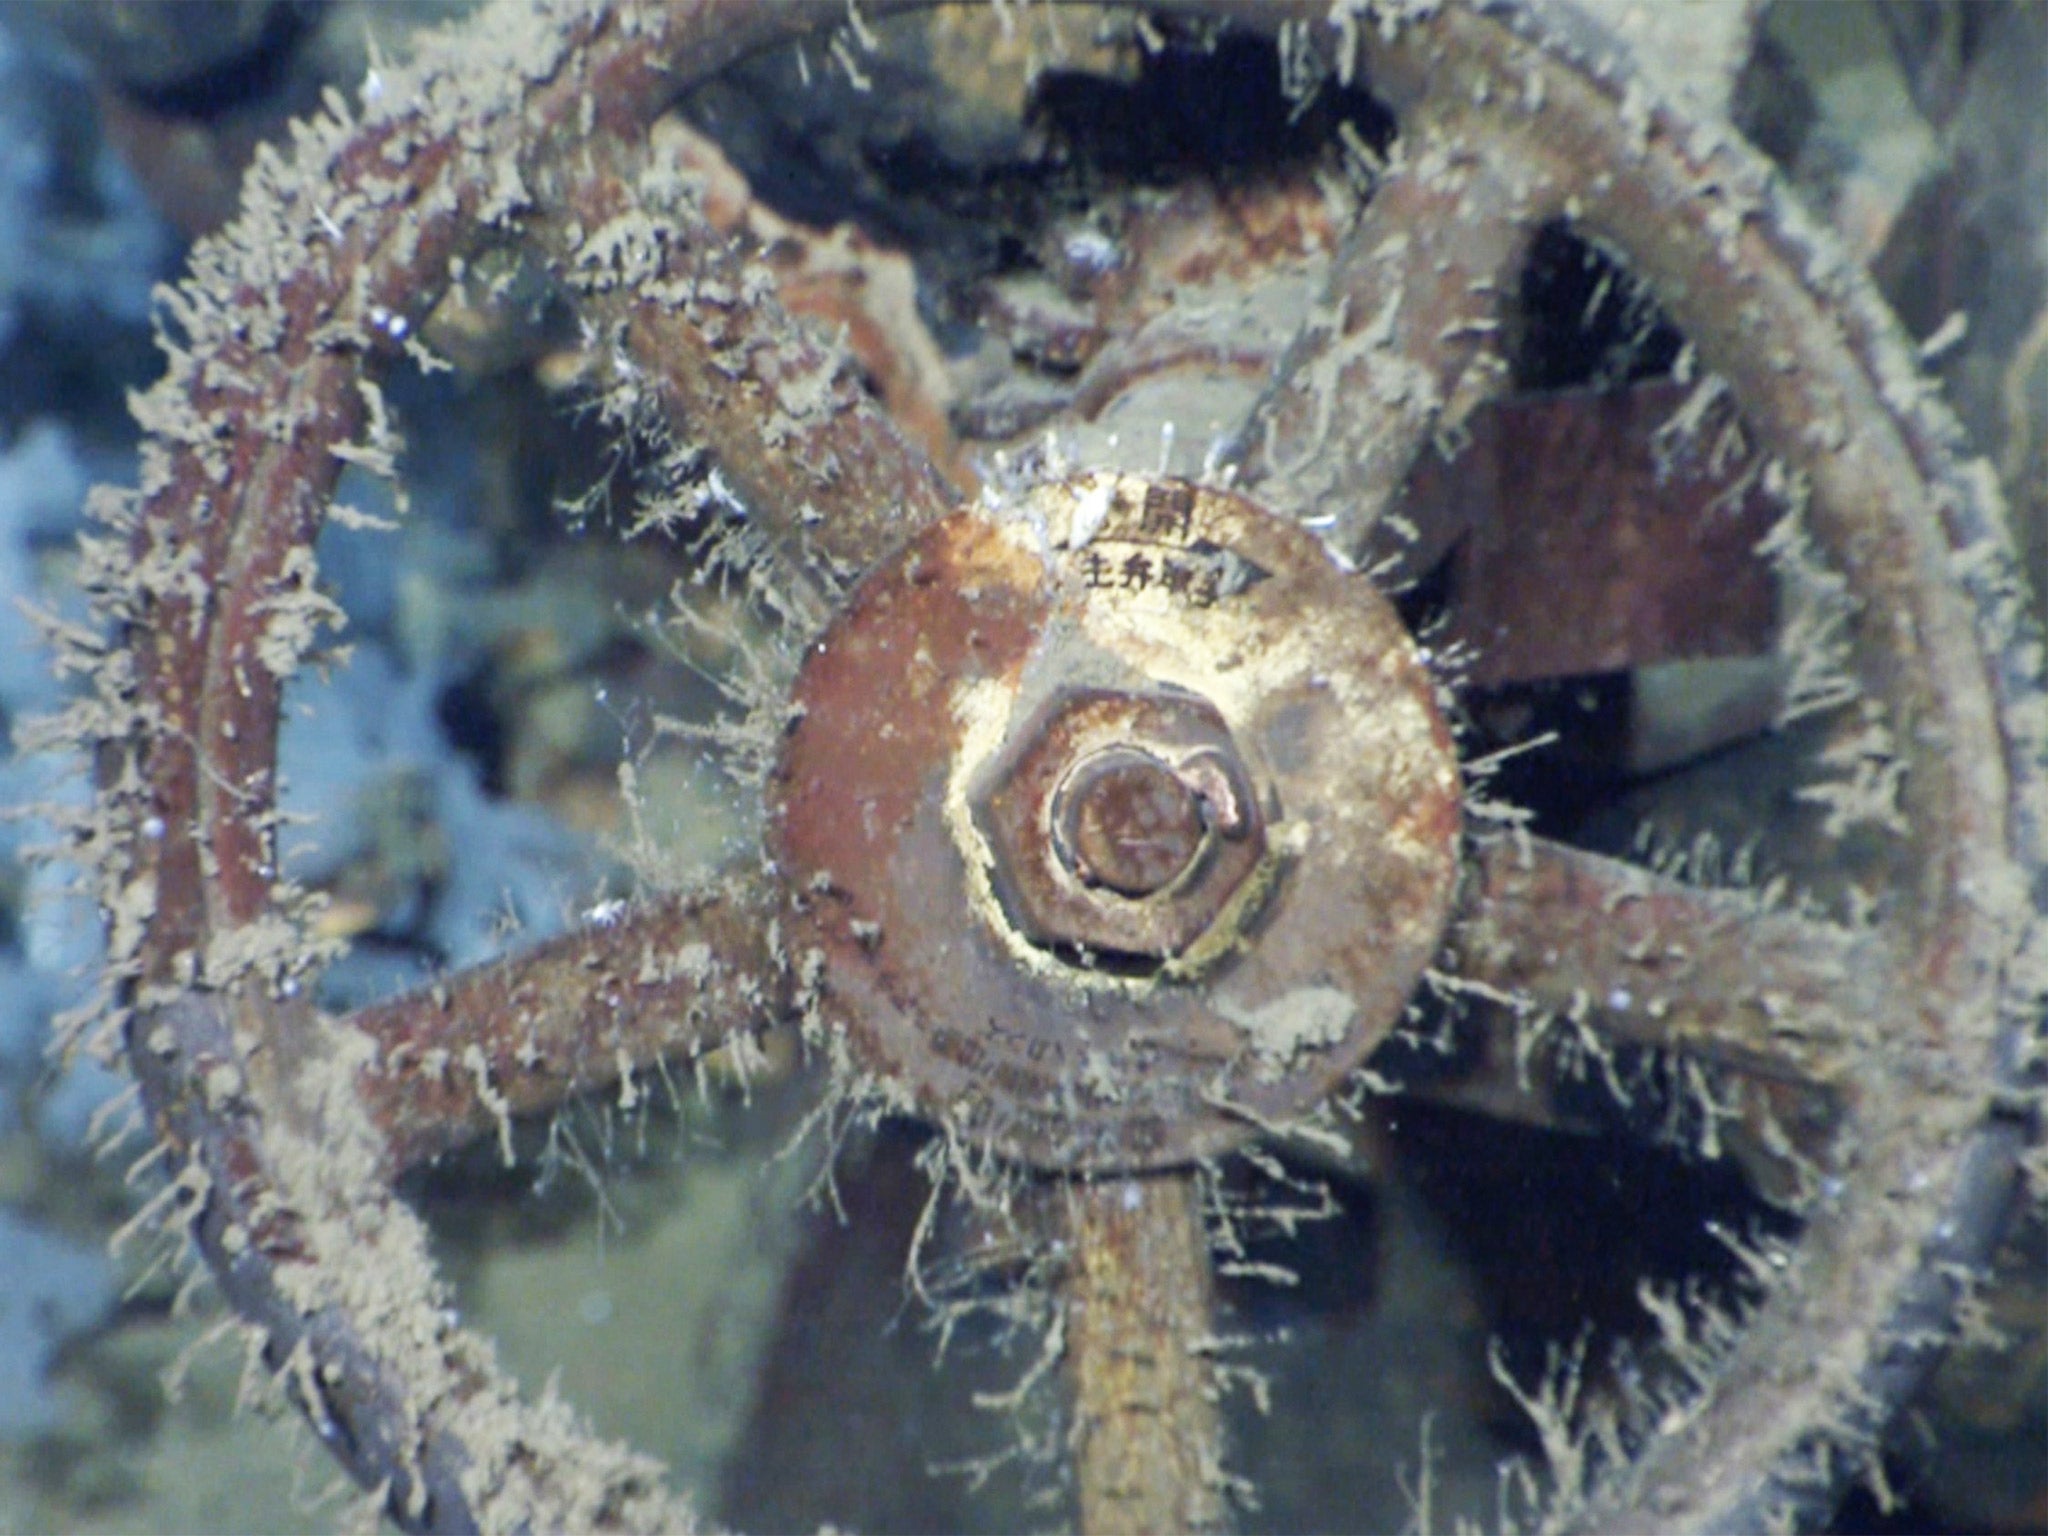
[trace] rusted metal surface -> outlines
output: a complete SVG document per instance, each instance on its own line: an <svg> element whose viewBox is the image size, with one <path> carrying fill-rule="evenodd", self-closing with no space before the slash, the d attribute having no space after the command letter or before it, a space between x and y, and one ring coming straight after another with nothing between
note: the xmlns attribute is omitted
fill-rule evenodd
<svg viewBox="0 0 2048 1536"><path fill-rule="evenodd" d="M678 86L795 27L838 23L845 7L682 4L571 20L510 71L486 48L480 85L443 56L434 83L358 132L309 142L290 188L263 181L178 308L185 349L149 402L143 492L101 599L126 648L98 659L102 880L133 1061L153 1126L185 1168L188 1226L312 1422L409 1527L687 1524L648 1462L527 1408L441 1304L420 1233L383 1184L385 1139L359 1093L365 1033L307 1008L274 873L276 715L295 646L276 621L318 611L308 555L338 469L370 414L361 385L426 317L454 260L538 195L537 231L609 340L624 336L802 548L804 492L847 474L846 535L809 546L825 562L858 565L924 526L865 583L807 663L776 794L774 842L798 969L822 959L822 1011L847 1029L858 1065L985 1150L1062 1170L1176 1165L1311 1111L1388 1030L1440 940L1455 872L1461 788L1432 682L1391 610L1299 529L1220 492L1094 476L1025 495L1008 520L935 517L943 488L870 409L773 413L815 380L833 405L846 381L769 307L708 297L654 313L583 260L600 220L636 217L641 158L619 152ZM1482 849L1452 968L1570 1010L1585 992L1590 1024L1801 1081L1853 1082L1850 1150L1786 1281L1770 1289L1697 1401L1601 1487L1560 1489L1555 1520L1618 1528L1784 1524L1827 1431L1869 1437L1950 1322L1970 1242L1996 1214L2017 1133L1992 1110L2020 1074L2018 1030L2038 1003L2020 977L2040 863L2038 744L2017 711L2037 683L2037 648L2014 641L1996 506L1954 460L1948 419L1918 395L1890 321L1803 228L1744 150L1656 102L1567 20L1450 8L1346 36L1316 4L1211 4L1181 9L1301 26L1302 60L1363 72L1403 121L1405 145L1341 256L1328 317L1288 353L1247 460L1352 555L1425 561L1456 532L1452 517L1384 547L1388 498L1428 439L1457 429L1497 380L1498 295L1534 222L1563 213L1630 256L1773 455L1811 490L1805 531L1862 605L1843 657L1903 766L1896 879L1869 938L1720 907L1703 892L1634 890L1577 856ZM1006 918L968 802L974 774L1059 688L1164 686L1208 698L1229 729L1264 821L1267 854L1192 950L1136 978L1049 953ZM1116 1376L1115 1339L1077 1333L1075 1373ZM749 345L662 329L762 321ZM1145 1391L1099 1398L1138 1432ZM1182 1444L1161 1450L1182 1498L1195 1497ZM1787 1029L1765 985L1815 1009ZM1663 1013L1613 1000L1638 975ZM1669 643L1689 643L1695 621L1652 621ZM502 1000L518 967L469 984ZM561 1028L584 1026L564 971ZM1786 1357L1831 1363L1788 1381ZM1114 1248L1116 1211L1087 1218Z"/></svg>
<svg viewBox="0 0 2048 1536"><path fill-rule="evenodd" d="M1539 226L1559 214L1576 181L1590 168L1559 160L1539 139L1490 137L1461 117L1446 93L1404 124L1403 155L1378 177L1373 194L1339 250L1322 311L1289 347L1233 451L1245 483L1296 515L1316 521L1336 548L1364 566L1393 561L1404 574L1426 570L1446 545L1445 529L1406 526L1385 516L1419 453L1433 440L1454 441L1471 409L1503 388L1508 373L1501 353L1502 301Z"/></svg>
<svg viewBox="0 0 2048 1536"><path fill-rule="evenodd" d="M291 1106L337 1081L348 1050L279 995L317 955L292 952L293 920L276 909L274 763L283 677L295 656L274 642L281 618L315 612L309 553L346 453L376 463L389 442L364 443L364 389L417 331L445 286L450 261L486 241L568 139L589 142L593 102L608 130L640 131L678 82L665 46L709 69L780 28L830 13L794 5L770 15L749 6L698 7L632 30L597 12L527 38L522 71L466 80L448 53L423 67L433 80L355 129L330 125L245 195L243 217L198 257L202 274L175 300L181 350L141 408L155 435L144 449L140 505L112 529L122 551L102 574L101 612L128 637L119 667L105 668L97 740L103 800L101 887L134 915L109 946L138 1075L154 1129L207 1193L186 1217L240 1313L263 1332L271 1368L301 1361L299 1404L363 1486L383 1489L391 1515L411 1528L465 1528L509 1502L546 1525L679 1524L690 1518L659 1487L644 1459L523 1409L480 1345L440 1312L417 1227L387 1189L358 1175L384 1160L350 1139L368 1115L344 1093L312 1113ZM280 1160L292 1124L326 1133L329 1157ZM247 1058L266 1066L223 1101L221 1069ZM249 1239L284 1222L295 1232L290 1253ZM515 1455L528 1470L501 1477Z"/></svg>
<svg viewBox="0 0 2048 1536"><path fill-rule="evenodd" d="M1093 421L1122 400L1179 372L1212 380L1220 371L1240 375L1252 390L1266 375L1330 260L1355 205L1348 192L1296 171L1265 180L1235 186L1194 181L1162 195L1150 188L1106 196L1085 227L1056 231L1040 252L1045 271L987 283L973 298L977 324L1042 369L1034 390L1022 393L1013 381L967 386L953 410L963 435L1016 441L1056 413Z"/></svg>
<svg viewBox="0 0 2048 1536"><path fill-rule="evenodd" d="M1211 1269L1194 1177L1180 1174L1142 1178L1073 1181L1060 1196L1071 1258L1062 1293L1081 1529L1099 1536L1147 1536L1161 1532L1217 1532L1228 1528L1219 1395L1200 1346L1214 1333Z"/></svg>
<svg viewBox="0 0 2048 1536"><path fill-rule="evenodd" d="M681 187L651 197L648 187L663 187L663 144L608 138L535 173L548 212L529 221L529 236L577 286L579 310L597 334L621 342L634 370L643 370L676 443L705 442L749 523L767 533L784 560L774 580L810 584L808 621L816 622L831 594L831 577L857 573L958 502L958 489L911 444L863 385L853 358L833 336L791 316L757 277L765 253L746 230L721 231Z"/></svg>
<svg viewBox="0 0 2048 1536"><path fill-rule="evenodd" d="M1059 786L1051 813L1051 830L1061 863L1085 885L1101 887L1124 897L1145 898L1161 892L1194 863L1207 828L1200 801L1169 764L1146 752L1111 747L1074 766Z"/></svg>
<svg viewBox="0 0 2048 1536"><path fill-rule="evenodd" d="M222 996L197 992L168 1003L151 1025L166 1031L159 1049L136 1055L134 1069L144 1094L155 1103L161 1133L213 1181L211 1192L185 1200L179 1215L193 1240L209 1257L224 1296L243 1318L263 1331L265 1365L280 1372L298 1350L321 1365L319 1378L302 1377L288 1390L294 1404L326 1437L345 1467L367 1481L407 1469L396 1509L414 1525L459 1528L470 1501L461 1481L469 1459L464 1436L445 1421L448 1409L473 1399L475 1385L426 1424L417 1423L412 1405L417 1362L391 1356L345 1307L297 1305L324 1266L343 1262L307 1233L302 1207L278 1198L270 1150L292 1109L283 1095L260 1092L242 1075L239 1035L248 1025ZM456 1358L472 1371L478 1362L451 1326L423 1328L414 1348ZM278 1022L301 1026L299 1060L305 1059L305 1011L277 1009Z"/></svg>
<svg viewBox="0 0 2048 1536"><path fill-rule="evenodd" d="M1452 559L1446 640L1469 648L1469 681L1482 685L1618 671L1676 659L1769 653L1776 639L1777 605L1774 577L1757 548L1786 507L1763 490L1760 458L1747 444L1722 393L1713 386L1663 383L1496 401L1471 417L1470 438L1449 460L1422 453L1398 507L1419 526L1459 533ZM1563 593L1570 594L1569 616L1559 613Z"/></svg>
<svg viewBox="0 0 2048 1536"><path fill-rule="evenodd" d="M1254 282L1274 268L1330 254L1344 236L1343 217L1354 211L1347 202L1306 172L1289 171L1267 180L1231 185L1201 179L1176 187L1169 194L1134 201L1124 208L1110 240L1117 259L1067 263L1068 285L1094 303L1103 333L1114 338L1142 332L1150 321L1176 309L1190 290L1227 289Z"/></svg>
<svg viewBox="0 0 2048 1536"><path fill-rule="evenodd" d="M1681 1051L1808 1087L1851 1087L1862 1035L1901 1011L1910 993L1885 935L1765 906L1753 892L1708 889L1542 838L1490 842L1476 851L1448 943L1447 962L1457 974L1541 1010L1582 1022L1611 1038Z"/></svg>
<svg viewBox="0 0 2048 1536"><path fill-rule="evenodd" d="M1904 997L1909 1027L1864 1035L1855 1134L1858 1155L1827 1220L1803 1253L1800 1284L1774 1289L1684 1436L1658 1440L1633 1476L1658 1482L1661 1520L1764 1525L1796 1498L1806 1426L1820 1421L1875 1429L1870 1405L1892 1399L1929 1357L1924 1328L1952 1304L1951 1282L1939 1275L1960 1210L1981 1206L2001 1134L1982 1112L1924 1090L1925 1049L1953 1052L1949 1068L1988 1092L2001 1075L1997 993L2012 930L2003 923L2035 905L2014 862L2015 837L2034 847L2021 787L2034 779L2033 748L2000 729L1988 656L2006 647L2012 624L1995 618L1997 580L1958 579L1942 507L1986 509L1953 460L1941 457L1939 415L1905 383L1912 367L1893 325L1808 232L1740 146L1657 105L1643 121L1635 172L1585 190L1580 226L1623 247L1710 368L1724 377L1759 443L1811 488L1804 526L1873 619L1856 633L1856 680L1894 716L1909 783L1903 899L1885 914L1885 938L1912 979ZM1594 72L1556 79L1543 110L1546 137L1559 153L1587 163L1612 155L1614 112L1625 87ZM1868 1362L1855 1386L1788 1392L1779 1374L1786 1350ZM1584 1523L1621 1530L1641 1522L1621 1484L1605 1490ZM1505 63L1514 40L1459 19L1480 68ZM2003 918L1981 900L1985 872L1997 870L2016 901ZM1913 1186L1927 1201L1904 1242L1894 1192ZM1955 549L1978 544L1994 515L1969 514ZM1756 1413L1760 1392L1773 1392L1782 1413Z"/></svg>
<svg viewBox="0 0 2048 1536"><path fill-rule="evenodd" d="M1703 1139L1713 1156L1734 1156L1764 1197L1795 1209L1813 1200L1815 1180L1839 1154L1838 1134L1863 1088L1857 1076L1869 1031L1906 1030L1911 994L1884 934L1765 903L1753 890L1707 888L1538 837L1485 843L1474 851L1440 963L1458 979L1469 1035L1455 1062L1422 1062L1417 1075L1395 1074L1405 1090L1477 1113L1570 1131L1592 1129L1583 1092L1589 1084L1622 1111L1652 1049L1711 1118Z"/></svg>
<svg viewBox="0 0 2048 1536"><path fill-rule="evenodd" d="M979 774L969 790L973 811L992 857L988 872L998 900L1017 930L1033 944L1163 960L1185 956L1223 917L1232 900L1268 860L1263 815L1227 724L1212 704L1192 694L1149 690L1129 693L1084 689L1058 691ZM1257 914L1247 909L1234 919L1242 926Z"/></svg>
<svg viewBox="0 0 2048 1536"><path fill-rule="evenodd" d="M948 484L970 492L979 477L947 420L945 405L950 393L943 354L919 312L920 296L917 270L910 256L848 221L821 230L785 215L760 198L716 141L688 126L679 113L663 122L661 160L686 178L710 225L766 260L776 274L776 298L793 315L804 317L843 342L894 429L915 446Z"/></svg>
<svg viewBox="0 0 2048 1536"><path fill-rule="evenodd" d="M387 1137L393 1172L509 1123L510 1117L551 1110L577 1093L618 1087L629 1104L648 1089L634 1078L701 1055L741 1031L759 1031L783 1018L790 986L770 942L776 895L759 881L732 884L717 893L653 898L551 941L349 1015L345 1022L374 1042L375 1054L356 1079L367 1112Z"/></svg>
<svg viewBox="0 0 2048 1536"><path fill-rule="evenodd" d="M973 1139L1042 1167L1154 1168L1220 1149L1310 1110L1392 1026L1436 942L1454 875L1460 785L1432 682L1390 607L1366 584L1347 579L1310 535L1237 496L1175 482L1097 474L1033 491L1000 522L970 513L944 522L869 577L805 664L795 691L800 712L771 796L771 845L801 898L794 932L823 951L825 996L864 1066ZM1201 752L1227 751L1263 821L1263 837L1207 834L1218 886L1203 862L1159 904L1089 887L1060 865L1049 804L1074 759L1118 746L1158 752L1201 781ZM1154 958L1136 973L1088 947L1108 933L1110 950Z"/></svg>

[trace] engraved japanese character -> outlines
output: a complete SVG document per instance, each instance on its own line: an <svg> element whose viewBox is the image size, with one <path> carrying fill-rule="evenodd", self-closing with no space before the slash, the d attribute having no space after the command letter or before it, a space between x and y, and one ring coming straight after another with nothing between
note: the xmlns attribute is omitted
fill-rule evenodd
<svg viewBox="0 0 2048 1536"><path fill-rule="evenodd" d="M1140 520L1140 529L1147 536L1167 541L1184 542L1191 536L1194 504L1194 494L1190 487L1179 485L1154 485L1147 488Z"/></svg>

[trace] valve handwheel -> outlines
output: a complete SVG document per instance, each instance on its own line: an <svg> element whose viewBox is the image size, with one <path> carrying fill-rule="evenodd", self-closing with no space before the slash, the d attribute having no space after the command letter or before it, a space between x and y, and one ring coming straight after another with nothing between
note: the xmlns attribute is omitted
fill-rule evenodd
<svg viewBox="0 0 2048 1536"><path fill-rule="evenodd" d="M594 1440L560 1404L525 1401L447 1309L418 1224L389 1188L400 1169L513 1113L544 1110L618 1072L805 1015L860 1087L987 1152L1068 1180L1068 1352L1083 1525L1103 1529L1222 1523L1198 1353L1207 1297L1188 1163L1316 1116L1394 1026L1425 968L1618 1039L1697 1056L1832 1096L1840 1125L1796 1206L1804 1228L1738 1332L1552 1492L1558 1525L1630 1529L1767 1525L1834 1486L1837 1445L1867 1446L1949 1327L1958 1284L1996 1226L2026 1134L2038 1000L2042 697L1994 492L1916 379L1893 321L1737 141L1658 102L1603 38L1548 10L1179 0L1149 10L1278 33L1289 68L1367 84L1402 136L1340 252L1323 316L1291 345L1236 445L1237 491L1092 471L966 504L818 342L783 316L744 243L716 234L649 128L679 91L772 43L904 7L673 1L485 21L390 77L360 124L327 124L252 177L241 218L195 258L170 375L149 395L143 491L96 552L103 611L118 633L81 720L102 784L90 840L112 933L116 1016L194 1237L318 1433L403 1526L585 1528L689 1523L648 1458ZM768 542L828 600L840 572L863 571L794 680L797 717L770 790L769 858L433 988L334 1019L307 1001L320 950L272 863L275 748L283 683L326 619L310 553L344 455L378 451L375 379L410 343L458 262L515 232L538 250L597 337L685 440L705 443ZM1499 307L1540 228L1561 222L1621 253L1728 391L1795 507L1802 559L1841 589L1831 655L1874 769L1833 802L1878 827L1885 880L1857 925L1777 910L1531 836L1490 835L1469 816L1435 677L1361 567L1389 554L1387 504L1421 449L1498 386ZM1115 1347L1119 1319L1165 1341L1137 1365ZM1622 667L1661 659L1672 638L1623 635ZM1455 541L1449 525L1416 528L1411 559Z"/></svg>

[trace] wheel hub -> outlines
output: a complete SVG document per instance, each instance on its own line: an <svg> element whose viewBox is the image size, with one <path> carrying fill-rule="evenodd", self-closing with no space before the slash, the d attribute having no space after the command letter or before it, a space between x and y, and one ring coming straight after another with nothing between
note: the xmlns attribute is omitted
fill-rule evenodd
<svg viewBox="0 0 2048 1536"><path fill-rule="evenodd" d="M1042 1166L1087 1169L1154 1167L1212 1154L1308 1112L1391 1031L1442 933L1455 883L1461 781L1431 675L1389 603L1335 565L1316 539L1241 496L1176 481L1097 473L1030 491L1013 507L967 511L942 522L872 572L808 659L795 690L798 713L771 796L772 846L794 889L793 930L824 956L827 1004L864 1068L1002 1154Z"/></svg>

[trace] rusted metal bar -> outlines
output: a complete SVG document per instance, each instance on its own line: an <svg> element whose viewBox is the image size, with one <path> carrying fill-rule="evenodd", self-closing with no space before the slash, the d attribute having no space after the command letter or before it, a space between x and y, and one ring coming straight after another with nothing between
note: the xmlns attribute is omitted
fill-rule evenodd
<svg viewBox="0 0 2048 1536"><path fill-rule="evenodd" d="M369 1116L389 1137L391 1168L402 1169L497 1127L507 1135L511 1117L549 1111L574 1094L616 1086L629 1103L647 1090L636 1078L668 1060L696 1057L740 1033L773 1024L787 1007L787 976L772 948L775 894L763 881L731 881L713 892L655 898L523 952L353 1013L346 1021L377 1044L374 1059L358 1073L357 1086Z"/></svg>
<svg viewBox="0 0 2048 1536"><path fill-rule="evenodd" d="M1637 866L1542 839L1508 837L1484 844L1471 857L1461 917L1454 919L1442 961L1457 979L1530 1011L1558 1014L1618 1040L1692 1053L1751 1073L1814 1086L1845 1084L1874 1022L1888 1016L1903 984L1885 938L1786 910L1770 910L1753 893L1695 887Z"/></svg>
<svg viewBox="0 0 2048 1536"><path fill-rule="evenodd" d="M258 175L244 220L194 257L201 276L168 302L187 346L139 407L157 438L144 449L144 514L129 537L134 614L152 636L135 647L136 689L152 705L146 771L151 799L138 818L163 832L136 845L134 878L156 881L162 900L139 968L152 977L175 975L214 930L254 922L271 904L274 860L266 831L282 674L294 659L287 649L261 647L275 665L250 665L265 636L305 623L310 548L341 466L334 450L376 456L386 445L363 445L365 357L389 360L438 295L447 262L494 216L506 167L534 164L557 149L592 91L644 106L666 87L644 41L621 48L596 46L507 112L469 126L465 139L433 128L426 112L389 114L346 137L335 127L306 143L307 170L324 172L328 193L318 214L273 166ZM596 15L562 29L558 45L568 57L608 30Z"/></svg>
<svg viewBox="0 0 2048 1536"><path fill-rule="evenodd" d="M1840 1096L1812 1084L1743 1072L1693 1058L1667 1055L1655 1061L1616 1050L1607 1036L1590 1040L1507 1007L1481 1005L1462 1008L1450 1056L1423 1052L1380 1074L1400 1091L1398 1100L1367 1099L1362 1120L1339 1119L1333 1140L1295 1154L1353 1180L1369 1181L1385 1170L1384 1123L1408 1103L1427 1102L1492 1120L1570 1136L1651 1130L1700 1156L1733 1160L1762 1198L1792 1209L1810 1203L1842 1117Z"/></svg>
<svg viewBox="0 0 2048 1536"><path fill-rule="evenodd" d="M1223 1530L1228 1518L1221 1473L1221 1428L1215 1390L1199 1348L1213 1332L1211 1271L1194 1177L1184 1174L1073 1182L1057 1197L1066 1214L1070 1263L1065 1286L1065 1360L1072 1389L1081 1528L1091 1536Z"/></svg>
<svg viewBox="0 0 2048 1536"><path fill-rule="evenodd" d="M955 487L911 444L864 385L846 347L790 316L763 278L766 255L745 232L722 233L661 161L676 150L658 133L653 139L611 140L554 161L535 179L546 212L529 221L529 234L576 289L579 313L597 335L630 356L633 371L644 370L667 427L678 442L707 444L743 512L788 556L788 581L820 565L844 575L857 573L958 504L974 487Z"/></svg>
<svg viewBox="0 0 2048 1536"><path fill-rule="evenodd" d="M1340 249L1324 311L1291 346L1232 448L1243 481L1277 509L1310 520L1336 548L1368 568L1392 562L1403 575L1427 569L1455 535L1456 526L1408 525L1388 515L1416 457L1433 438L1454 439L1471 409L1504 386L1508 374L1498 348L1503 302L1537 229L1561 209L1574 178L1535 147L1494 137L1480 150L1449 108L1439 112L1434 101L1422 108Z"/></svg>

